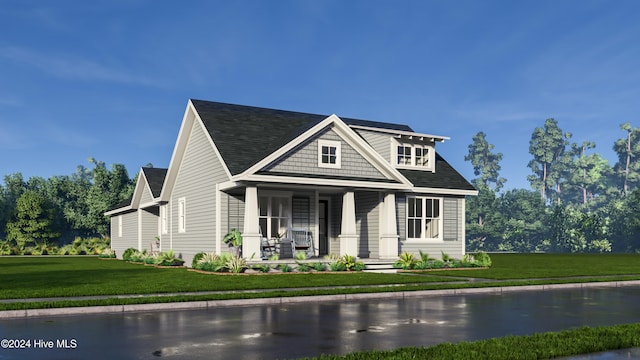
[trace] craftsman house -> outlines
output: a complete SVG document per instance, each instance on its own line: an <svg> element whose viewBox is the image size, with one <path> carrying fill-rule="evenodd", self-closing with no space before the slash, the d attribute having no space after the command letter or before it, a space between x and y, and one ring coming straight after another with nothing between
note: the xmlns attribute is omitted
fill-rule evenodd
<svg viewBox="0 0 640 360"><path fill-rule="evenodd" d="M308 255L347 254L365 258L395 259L402 252L426 252L438 256L442 250L453 257L461 257L465 251L465 196L478 194L473 186L435 152L436 143L446 141L447 137L418 133L405 125L353 119L196 100L189 100L168 169L142 168L131 200L106 213L111 219L111 242L118 256L127 248L149 249L156 238L160 250L172 249L189 264L193 256L200 251L220 253L231 251L222 239L233 228L240 230L243 236L242 255L248 258L260 259L264 254L265 241L274 240L285 242L293 230L303 230L310 242Z"/></svg>

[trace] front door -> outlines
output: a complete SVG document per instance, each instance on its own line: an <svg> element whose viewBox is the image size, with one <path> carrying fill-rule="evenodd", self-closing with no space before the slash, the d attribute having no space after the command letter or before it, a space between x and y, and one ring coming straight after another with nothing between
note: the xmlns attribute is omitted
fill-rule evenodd
<svg viewBox="0 0 640 360"><path fill-rule="evenodd" d="M329 244L328 209L329 207L328 200L319 200L319 207L318 205L319 212L318 216L319 222L319 232L318 236L319 246L319 256L328 255L329 251Z"/></svg>

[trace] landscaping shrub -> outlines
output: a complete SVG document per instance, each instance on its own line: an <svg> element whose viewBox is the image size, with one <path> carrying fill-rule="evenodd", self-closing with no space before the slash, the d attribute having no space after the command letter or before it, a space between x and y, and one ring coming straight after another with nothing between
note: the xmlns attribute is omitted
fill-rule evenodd
<svg viewBox="0 0 640 360"><path fill-rule="evenodd" d="M207 253L205 252L198 252L198 253L194 255L191 266L193 268L197 268L197 265L199 261L207 255Z"/></svg>
<svg viewBox="0 0 640 360"><path fill-rule="evenodd" d="M122 256L124 261L131 261L131 257L137 250L134 248L129 248L124 251Z"/></svg>

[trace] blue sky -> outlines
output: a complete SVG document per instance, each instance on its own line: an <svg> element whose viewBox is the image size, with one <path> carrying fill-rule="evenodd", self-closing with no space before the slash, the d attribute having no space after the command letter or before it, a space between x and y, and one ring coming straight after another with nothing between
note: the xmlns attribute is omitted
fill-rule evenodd
<svg viewBox="0 0 640 360"><path fill-rule="evenodd" d="M124 163L132 176L148 162L159 168L168 166L187 101L191 98L408 124L416 131L452 137L437 150L469 180L474 177L470 163L463 161L474 133L484 131L497 152L504 153L501 176L508 178L506 188L528 188L529 139L534 128L543 125L546 118L554 117L564 131L572 132L574 142L596 141L597 151L614 163L613 142L625 135L618 126L625 121L640 127L640 1L606 1L567 0L539 1L374 1L265 1L55 1L3 0L0 9L0 176L20 172L25 176L70 175L91 156L108 164Z"/></svg>

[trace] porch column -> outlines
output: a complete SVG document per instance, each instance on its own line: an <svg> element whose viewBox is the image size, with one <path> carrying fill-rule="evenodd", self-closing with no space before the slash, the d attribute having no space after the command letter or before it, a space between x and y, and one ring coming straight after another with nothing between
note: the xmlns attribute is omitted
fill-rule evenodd
<svg viewBox="0 0 640 360"><path fill-rule="evenodd" d="M258 212L258 205L257 186L247 186L245 190L245 204L243 237L242 252L243 257L247 259L252 258L257 259L261 259L261 249Z"/></svg>
<svg viewBox="0 0 640 360"><path fill-rule="evenodd" d="M379 249L379 257L382 259L386 258L390 259L394 259L398 257L398 241L399 237L397 229L396 208L395 193L388 193L385 194L382 206L382 216Z"/></svg>
<svg viewBox="0 0 640 360"><path fill-rule="evenodd" d="M340 255L345 255L358 256L358 248L356 228L355 202L354 197L354 191L346 191L343 195L342 209L341 232L339 236L340 242Z"/></svg>

